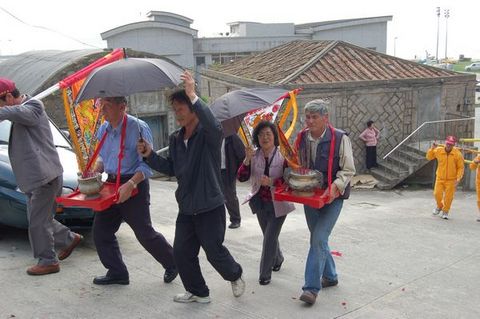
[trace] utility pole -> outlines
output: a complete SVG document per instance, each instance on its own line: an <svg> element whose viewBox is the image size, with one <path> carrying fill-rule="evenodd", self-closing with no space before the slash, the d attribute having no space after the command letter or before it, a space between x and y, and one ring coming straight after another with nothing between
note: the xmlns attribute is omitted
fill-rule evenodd
<svg viewBox="0 0 480 319"><path fill-rule="evenodd" d="M444 12L444 16L446 20L445 38L445 59L449 58L448 57L447 52L447 47L448 41L447 43L448 37L448 19L450 16L450 14L449 9L445 9Z"/></svg>
<svg viewBox="0 0 480 319"><path fill-rule="evenodd" d="M439 42L439 25L441 12L441 8L440 7L436 7L437 21L437 34L436 51L436 56L437 65L439 62L438 54Z"/></svg>
<svg viewBox="0 0 480 319"><path fill-rule="evenodd" d="M394 55L396 58L396 42L398 37L394 37Z"/></svg>

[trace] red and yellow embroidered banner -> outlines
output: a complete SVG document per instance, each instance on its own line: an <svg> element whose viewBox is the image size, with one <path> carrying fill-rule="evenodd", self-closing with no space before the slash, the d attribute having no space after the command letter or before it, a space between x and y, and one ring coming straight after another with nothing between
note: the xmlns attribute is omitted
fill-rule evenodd
<svg viewBox="0 0 480 319"><path fill-rule="evenodd" d="M96 133L102 121L102 117L100 113L100 108L94 99L83 101L73 106L76 97L80 90L83 83L89 74L96 68L120 59L124 57L124 53L122 49L117 49L97 60L91 64L61 81L60 85L62 92L66 119L73 147L77 157L78 166L80 171L84 172L87 163L94 150L97 143Z"/></svg>

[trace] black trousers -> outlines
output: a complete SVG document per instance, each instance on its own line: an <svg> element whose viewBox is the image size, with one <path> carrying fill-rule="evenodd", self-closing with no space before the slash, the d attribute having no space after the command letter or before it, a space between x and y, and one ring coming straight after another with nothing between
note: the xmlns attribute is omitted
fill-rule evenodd
<svg viewBox="0 0 480 319"><path fill-rule="evenodd" d="M236 191L236 179L228 180L226 170L222 169L221 173L223 185L223 191L225 199L225 205L229 214L230 218L230 222L234 223L236 222L240 223L241 219L239 203Z"/></svg>
<svg viewBox="0 0 480 319"><path fill-rule="evenodd" d="M378 166L377 161L377 157L376 146L366 146L366 168L369 169L373 167L377 167Z"/></svg>
<svg viewBox="0 0 480 319"><path fill-rule="evenodd" d="M272 202L269 202L257 208L252 212L256 215L263 234L262 254L261 256L260 265L259 280L266 280L271 278L272 268L283 263L284 259L283 255L281 251L278 239L284 222L287 216L276 217L274 207Z"/></svg>
<svg viewBox="0 0 480 319"><path fill-rule="evenodd" d="M226 224L225 207L222 205L213 210L195 215L185 215L180 212L177 218L174 245L174 252L175 260L183 285L187 291L197 296L204 297L209 295L209 290L202 275L198 257L200 246L205 251L207 259L210 263L225 280L230 281L234 281L241 277L242 273L242 268L234 259L228 250L223 244Z"/></svg>
<svg viewBox="0 0 480 319"><path fill-rule="evenodd" d="M167 241L162 234L156 232L152 226L149 208L150 203L149 192L149 182L146 180L138 184L138 194L121 204L116 204L104 211L95 213L93 228L93 236L99 258L102 263L108 270L107 274L123 278L128 277L128 271L126 266L123 261L118 242L115 234L124 220L133 230L137 239L141 244L165 269L175 267L172 247Z"/></svg>

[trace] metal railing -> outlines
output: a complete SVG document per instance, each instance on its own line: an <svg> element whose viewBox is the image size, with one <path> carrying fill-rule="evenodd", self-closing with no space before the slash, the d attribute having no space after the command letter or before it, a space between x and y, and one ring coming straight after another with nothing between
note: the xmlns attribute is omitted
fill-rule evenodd
<svg viewBox="0 0 480 319"><path fill-rule="evenodd" d="M437 124L441 123L441 124L457 122L475 120L475 117L470 117L466 118L454 119L445 120L427 121L423 123L418 127L410 134L405 138L389 152L382 158L385 159L390 156L393 152L403 145L410 141L414 136L418 136L418 132L428 125L433 124ZM434 133L431 137L434 139L439 139L440 137L436 134ZM449 131L444 127L443 131L445 132ZM425 141L429 140L424 138L423 140ZM452 133L452 135L458 135L453 133ZM418 142L420 142L420 139L418 139Z"/></svg>
<svg viewBox="0 0 480 319"><path fill-rule="evenodd" d="M475 117L467 117L463 118L459 118L429 121L424 122L387 153L379 163L379 167L374 172L389 181L386 183L392 186L412 174L421 166L427 163L425 156L425 152L430 148L433 142L438 142L442 143L446 136L451 135L458 137L468 137L472 134L473 128L469 126L474 124ZM445 116L458 116L453 114L448 114Z"/></svg>

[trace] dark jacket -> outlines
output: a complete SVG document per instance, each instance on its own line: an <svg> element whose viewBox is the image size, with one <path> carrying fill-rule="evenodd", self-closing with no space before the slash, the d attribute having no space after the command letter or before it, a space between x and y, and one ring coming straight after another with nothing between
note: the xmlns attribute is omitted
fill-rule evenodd
<svg viewBox="0 0 480 319"><path fill-rule="evenodd" d="M225 140L226 176L227 180L231 182L235 180L237 176L237 172L246 155L245 152L245 147L239 136L237 134L226 137Z"/></svg>
<svg viewBox="0 0 480 319"><path fill-rule="evenodd" d="M175 193L176 199L179 205L179 214L194 215L212 210L224 204L220 171L221 161L222 127L205 103L200 98L192 107L199 119L199 123L188 141L188 149L185 145L184 138L185 129L181 128L170 135L169 142L169 158L164 158L153 152L145 160L151 168L170 176L176 176L178 183L178 187Z"/></svg>

